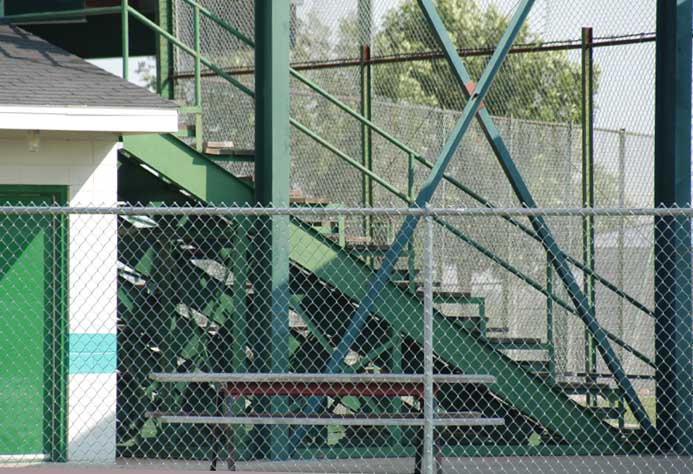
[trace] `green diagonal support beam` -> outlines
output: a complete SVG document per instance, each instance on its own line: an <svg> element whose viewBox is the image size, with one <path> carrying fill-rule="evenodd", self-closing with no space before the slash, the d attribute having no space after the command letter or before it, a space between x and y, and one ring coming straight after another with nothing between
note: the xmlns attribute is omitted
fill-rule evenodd
<svg viewBox="0 0 693 474"><path fill-rule="evenodd" d="M615 378L640 426L648 432L652 434L652 424L645 410L614 351L607 339L607 335L596 319L594 312L578 285L563 252L559 247L545 221L541 216L530 217L531 224L548 254L550 262L568 293L580 317L594 338L598 348L607 366ZM503 140L488 111L484 108L478 112L478 121L518 199L526 207L533 208L537 206L519 171L515 165ZM472 79L457 52L434 5L432 0L418 0L420 5L429 24L435 32L460 88L472 101L475 97L468 92L468 86L472 83Z"/></svg>
<svg viewBox="0 0 693 474"><path fill-rule="evenodd" d="M464 109L460 118L452 131L435 164L414 202L413 207L425 207L432 197L442 179L449 163L456 152L460 143L473 121L476 114L481 108L482 102L533 5L534 0L522 0L501 39L482 76L476 89ZM388 282L390 274L402 252L411 238L421 216L407 216L398 232L392 245L386 253L380 268L372 279L368 290L360 302L350 322L344 335L333 352L325 367L324 372L331 373L339 369L352 344L361 332L381 292ZM320 397L312 397L308 402L303 412L310 413L315 412L320 405ZM305 427L298 427L292 439L291 446L296 447L300 442L307 431Z"/></svg>

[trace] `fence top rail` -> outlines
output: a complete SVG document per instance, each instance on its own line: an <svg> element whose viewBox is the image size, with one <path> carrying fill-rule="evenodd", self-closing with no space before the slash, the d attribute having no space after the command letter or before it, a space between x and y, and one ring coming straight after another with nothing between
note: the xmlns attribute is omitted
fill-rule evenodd
<svg viewBox="0 0 693 474"><path fill-rule="evenodd" d="M311 374L297 373L151 373L150 379L158 382L175 383L303 383L354 384L424 384L424 374L325 374L317 373ZM439 384L492 384L496 383L496 377L491 375L465 375L433 375L433 382Z"/></svg>
<svg viewBox="0 0 693 474"><path fill-rule="evenodd" d="M510 208L487 208L483 207L467 208L341 208L337 207L323 208L287 208L238 206L184 207L107 206L64 206L42 205L22 205L20 206L0 206L0 215L83 215L160 216L193 215L226 217L261 216L386 216L420 216L477 217L504 217L511 216L532 217L536 216L563 217L579 216L614 217L624 216L629 217L641 216L646 217L693 217L693 208Z"/></svg>

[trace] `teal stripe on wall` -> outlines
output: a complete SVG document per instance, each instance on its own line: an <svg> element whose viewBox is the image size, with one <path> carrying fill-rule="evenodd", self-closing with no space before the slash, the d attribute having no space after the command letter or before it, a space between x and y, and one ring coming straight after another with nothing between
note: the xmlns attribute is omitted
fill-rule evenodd
<svg viewBox="0 0 693 474"><path fill-rule="evenodd" d="M117 364L117 339L115 334L74 333L69 335L69 374L111 374L116 372Z"/></svg>

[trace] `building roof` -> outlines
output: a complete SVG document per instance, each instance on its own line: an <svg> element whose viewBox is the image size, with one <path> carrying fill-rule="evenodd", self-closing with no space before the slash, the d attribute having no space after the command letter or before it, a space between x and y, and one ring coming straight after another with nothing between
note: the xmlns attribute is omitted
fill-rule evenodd
<svg viewBox="0 0 693 474"><path fill-rule="evenodd" d="M42 39L16 26L8 25L0 25L0 106L30 106L122 108L175 108L176 104L133 84L129 83Z"/></svg>
<svg viewBox="0 0 693 474"><path fill-rule="evenodd" d="M113 132L121 134L140 133L172 133L178 130L177 105L107 72L15 26L0 25L0 130L42 130L92 132Z"/></svg>

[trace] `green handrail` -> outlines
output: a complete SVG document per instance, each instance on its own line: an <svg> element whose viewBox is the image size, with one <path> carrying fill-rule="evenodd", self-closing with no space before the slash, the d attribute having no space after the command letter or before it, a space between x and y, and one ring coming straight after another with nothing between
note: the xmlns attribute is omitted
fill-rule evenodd
<svg viewBox="0 0 693 474"><path fill-rule="evenodd" d="M292 69L291 72L292 76L337 107L377 133L383 138L403 152L431 170L434 165L412 149L378 126L352 109L347 105L298 72ZM654 312L631 296L621 290L596 272L588 267L578 260L566 254L566 258L574 265L587 274L593 277L607 288L626 300L638 309L654 318ZM442 178L478 202L489 208L496 208L490 201L485 199L464 185L452 176L445 174ZM531 229L510 216L502 216L505 220L512 224L534 239L540 241L539 236Z"/></svg>
<svg viewBox="0 0 693 474"><path fill-rule="evenodd" d="M193 57L197 56L194 50L183 43L174 36L161 28L151 20L129 5L127 11L133 16L142 23L150 28ZM233 85L247 95L254 97L255 92L234 78L217 66L212 63L209 59L200 54L199 57L201 64L203 64L215 73Z"/></svg>

